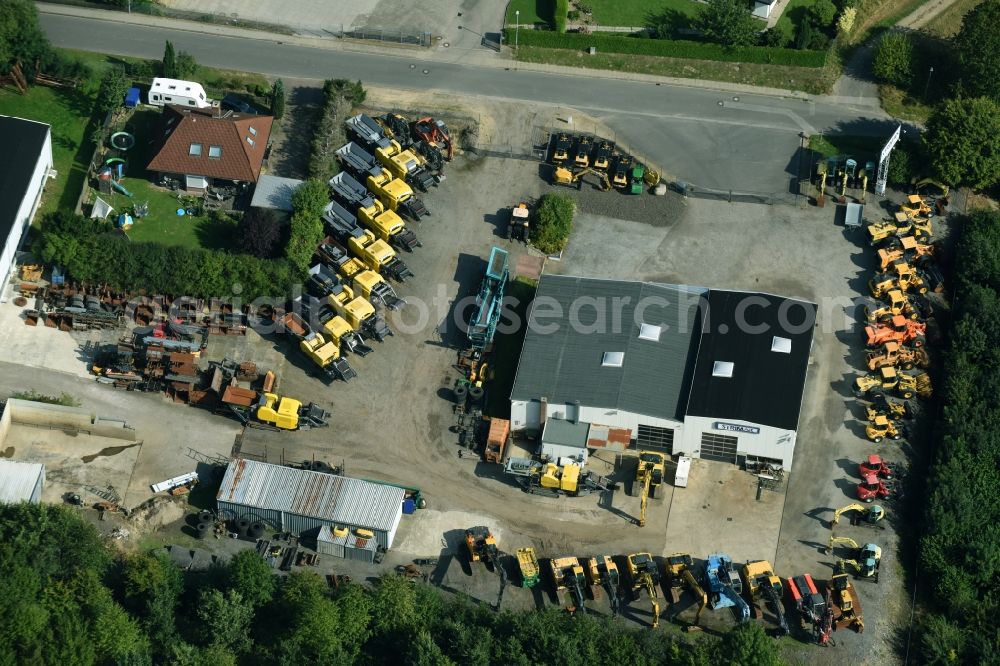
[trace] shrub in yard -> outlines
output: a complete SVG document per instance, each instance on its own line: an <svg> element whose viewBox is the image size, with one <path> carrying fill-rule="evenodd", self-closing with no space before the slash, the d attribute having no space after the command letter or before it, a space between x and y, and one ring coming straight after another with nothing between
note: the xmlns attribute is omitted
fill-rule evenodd
<svg viewBox="0 0 1000 666"><path fill-rule="evenodd" d="M873 61L873 72L880 81L892 84L904 89L912 85L916 52L914 44L909 35L901 32L890 32L882 37L876 46Z"/></svg>
<svg viewBox="0 0 1000 666"><path fill-rule="evenodd" d="M280 254L282 231L278 213L274 210L259 208L250 208L237 225L235 243L238 250L262 259L270 259Z"/></svg>
<svg viewBox="0 0 1000 666"><path fill-rule="evenodd" d="M761 36L762 46L784 48L790 46L794 40L794 27L792 23L779 21L775 26L764 31Z"/></svg>
<svg viewBox="0 0 1000 666"><path fill-rule="evenodd" d="M919 146L900 142L891 153L887 176L887 180L890 184L899 185L908 185L915 175L915 169L918 163Z"/></svg>
<svg viewBox="0 0 1000 666"><path fill-rule="evenodd" d="M124 103L124 98L128 89L128 83L122 70L117 67L112 67L103 75L95 106L97 111L102 115L120 108Z"/></svg>
<svg viewBox="0 0 1000 666"><path fill-rule="evenodd" d="M10 397L16 399L70 407L78 407L81 403L77 398L68 393L64 392L57 396L48 395L40 393L34 389L27 389L29 390L12 393Z"/></svg>
<svg viewBox="0 0 1000 666"><path fill-rule="evenodd" d="M198 66L196 61L192 55L184 51L180 51L176 57L176 78L184 80L189 80L193 78L197 70Z"/></svg>
<svg viewBox="0 0 1000 666"><path fill-rule="evenodd" d="M580 16L580 12L577 10L571 10L567 13L567 17L569 21L575 21L579 20Z"/></svg>
<svg viewBox="0 0 1000 666"><path fill-rule="evenodd" d="M329 199L326 183L315 178L305 182L296 189L292 196L293 213L290 221L289 238L285 251L286 258L304 273L308 270L313 256L324 235L323 210Z"/></svg>
<svg viewBox="0 0 1000 666"><path fill-rule="evenodd" d="M701 10L696 20L696 24L704 36L711 41L728 46L749 46L757 43L759 26L757 21L747 10L746 4L737 0L710 0Z"/></svg>
<svg viewBox="0 0 1000 666"><path fill-rule="evenodd" d="M540 250L548 254L558 253L566 247L572 228L572 223L575 210L575 205L572 199L565 195L559 194L546 194L541 199L537 214L537 231L532 243Z"/></svg>
<svg viewBox="0 0 1000 666"><path fill-rule="evenodd" d="M568 13L568 0L555 0L554 19L555 28L558 33L565 33Z"/></svg>
<svg viewBox="0 0 1000 666"><path fill-rule="evenodd" d="M285 94L282 79L277 79L274 83L270 94L272 114L276 120L280 120L283 116L285 107Z"/></svg>
<svg viewBox="0 0 1000 666"><path fill-rule="evenodd" d="M857 14L857 8L850 6L843 9L837 21L837 26L838 32L845 35L850 33L853 28Z"/></svg>
<svg viewBox="0 0 1000 666"><path fill-rule="evenodd" d="M833 22L837 12L837 6L830 0L817 0L809 10L809 19L818 27L822 29L829 27Z"/></svg>
<svg viewBox="0 0 1000 666"><path fill-rule="evenodd" d="M161 65L162 76L168 78L177 78L177 66L175 49L172 43L168 39L165 43L165 49Z"/></svg>

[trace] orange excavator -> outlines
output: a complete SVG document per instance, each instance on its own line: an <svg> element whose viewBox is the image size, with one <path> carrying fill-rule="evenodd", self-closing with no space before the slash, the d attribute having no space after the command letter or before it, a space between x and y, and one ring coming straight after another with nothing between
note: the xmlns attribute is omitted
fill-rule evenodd
<svg viewBox="0 0 1000 666"><path fill-rule="evenodd" d="M882 323L866 326L865 331L867 339L867 345L871 347L879 346L891 341L901 344L911 343L913 347L922 347L925 341L926 329L926 324L909 319L901 315L893 316L890 322L886 324Z"/></svg>
<svg viewBox="0 0 1000 666"><path fill-rule="evenodd" d="M447 127L443 122L430 117L424 117L414 122L410 128L415 139L425 141L443 151L447 160L451 160L454 155L454 146Z"/></svg>

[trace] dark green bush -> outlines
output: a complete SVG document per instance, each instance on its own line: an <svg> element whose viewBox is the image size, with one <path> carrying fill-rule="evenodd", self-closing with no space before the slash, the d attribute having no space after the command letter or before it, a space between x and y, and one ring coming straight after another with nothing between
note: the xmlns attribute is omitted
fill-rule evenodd
<svg viewBox="0 0 1000 666"><path fill-rule="evenodd" d="M519 45L552 48L583 50L592 46L599 52L723 61L807 67L824 67L829 53L825 51L803 51L790 49L753 46L747 47L726 47L716 44L676 40L650 39L638 39L634 37L607 33L596 33L588 35L575 33L559 34L551 31L525 30L519 36ZM513 30L508 29L505 38L513 44Z"/></svg>
<svg viewBox="0 0 1000 666"><path fill-rule="evenodd" d="M532 243L540 250L548 254L558 253L566 247L572 228L572 223L576 205L570 197L560 194L546 194L541 199L537 214L537 231Z"/></svg>

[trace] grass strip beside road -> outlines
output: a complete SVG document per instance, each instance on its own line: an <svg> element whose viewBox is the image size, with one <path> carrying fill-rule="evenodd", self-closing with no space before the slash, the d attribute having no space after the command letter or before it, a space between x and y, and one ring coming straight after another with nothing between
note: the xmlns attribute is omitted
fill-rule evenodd
<svg viewBox="0 0 1000 666"><path fill-rule="evenodd" d="M521 47L516 56L519 61L527 62L685 78L708 80L802 91L814 94L823 94L830 91L838 75L838 69L832 65L820 68L724 62L691 59L604 53L590 55L574 50L528 47Z"/></svg>
<svg viewBox="0 0 1000 666"><path fill-rule="evenodd" d="M953 4L931 20L923 29L930 33L943 38L950 38L959 32L966 14L983 2L983 0L956 0Z"/></svg>
<svg viewBox="0 0 1000 666"><path fill-rule="evenodd" d="M853 135L810 135L808 145L811 150L823 157L831 157L843 155L852 157L862 163L867 160L876 160L886 139L876 137Z"/></svg>
<svg viewBox="0 0 1000 666"><path fill-rule="evenodd" d="M879 87L879 94L882 107L886 112L899 119L924 124L932 113L932 106L917 100L908 93L892 85L882 83Z"/></svg>

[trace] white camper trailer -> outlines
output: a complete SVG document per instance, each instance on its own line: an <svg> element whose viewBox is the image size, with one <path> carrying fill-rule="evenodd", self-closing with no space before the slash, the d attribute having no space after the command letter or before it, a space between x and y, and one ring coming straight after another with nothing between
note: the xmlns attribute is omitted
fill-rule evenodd
<svg viewBox="0 0 1000 666"><path fill-rule="evenodd" d="M156 106L163 106L170 104L198 108L207 108L213 106L213 101L207 98L203 87L200 83L164 78L155 78L150 88L148 99L149 104Z"/></svg>

